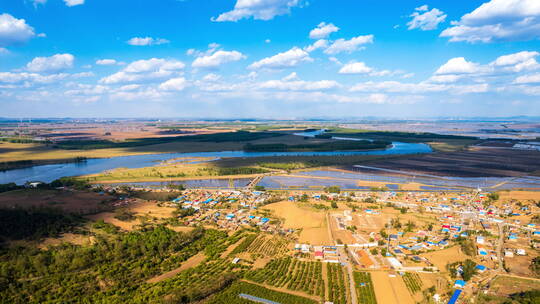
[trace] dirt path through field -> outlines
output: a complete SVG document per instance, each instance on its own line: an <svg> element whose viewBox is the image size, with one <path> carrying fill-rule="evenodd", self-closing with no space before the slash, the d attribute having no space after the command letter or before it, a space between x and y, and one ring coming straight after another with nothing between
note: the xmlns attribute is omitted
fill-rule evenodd
<svg viewBox="0 0 540 304"><path fill-rule="evenodd" d="M220 257L223 258L225 258L239 245L245 238L242 237L235 243L231 245L222 253Z"/></svg>
<svg viewBox="0 0 540 304"><path fill-rule="evenodd" d="M175 269L155 277L148 280L147 279L147 283L156 283L173 277L182 271L183 271L196 266L202 262L206 257L203 252L199 252L199 253L193 256L180 265L182 266Z"/></svg>

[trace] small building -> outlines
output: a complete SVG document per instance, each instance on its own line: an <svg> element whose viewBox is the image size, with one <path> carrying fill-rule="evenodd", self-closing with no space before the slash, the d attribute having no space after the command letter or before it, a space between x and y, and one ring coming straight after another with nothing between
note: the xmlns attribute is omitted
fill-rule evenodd
<svg viewBox="0 0 540 304"><path fill-rule="evenodd" d="M454 287L457 288L461 289L465 287L466 283L464 280L456 280L454 284Z"/></svg>
<svg viewBox="0 0 540 304"><path fill-rule="evenodd" d="M475 268L480 272L483 272L487 269L486 266L478 264Z"/></svg>

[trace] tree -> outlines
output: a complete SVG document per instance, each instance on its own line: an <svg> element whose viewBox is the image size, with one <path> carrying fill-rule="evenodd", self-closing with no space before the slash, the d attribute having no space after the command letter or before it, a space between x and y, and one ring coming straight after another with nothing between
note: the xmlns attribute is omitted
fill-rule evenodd
<svg viewBox="0 0 540 304"><path fill-rule="evenodd" d="M339 208L338 207L337 203L334 201L331 202L331 207L335 209Z"/></svg>
<svg viewBox="0 0 540 304"><path fill-rule="evenodd" d="M494 192L489 194L488 195L488 199L491 201L497 201L500 197L500 195L498 193Z"/></svg>
<svg viewBox="0 0 540 304"><path fill-rule="evenodd" d="M540 276L540 257L535 257L531 262L530 267L531 271L537 276Z"/></svg>
<svg viewBox="0 0 540 304"><path fill-rule="evenodd" d="M377 248L372 248L370 251L372 255L377 255L378 253L378 252Z"/></svg>
<svg viewBox="0 0 540 304"><path fill-rule="evenodd" d="M339 186L329 186L331 187L326 187L325 190L327 193L340 193L341 190Z"/></svg>

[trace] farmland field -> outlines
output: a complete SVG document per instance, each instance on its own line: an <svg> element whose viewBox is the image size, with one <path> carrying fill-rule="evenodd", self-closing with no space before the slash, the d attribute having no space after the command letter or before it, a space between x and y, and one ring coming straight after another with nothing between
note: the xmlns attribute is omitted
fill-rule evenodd
<svg viewBox="0 0 540 304"><path fill-rule="evenodd" d="M267 264L265 268L246 273L246 278L254 282L263 283L273 286L280 287L295 291L302 291L308 294L313 295L324 296L324 282L322 278L322 264L319 260L310 262L297 260L290 257L284 257L286 258L276 259Z"/></svg>

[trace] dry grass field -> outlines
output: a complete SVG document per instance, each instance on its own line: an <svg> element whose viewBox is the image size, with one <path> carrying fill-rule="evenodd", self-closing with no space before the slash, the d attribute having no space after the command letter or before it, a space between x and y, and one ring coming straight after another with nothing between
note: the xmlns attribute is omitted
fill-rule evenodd
<svg viewBox="0 0 540 304"><path fill-rule="evenodd" d="M415 303L412 297L408 291L406 287L401 278L396 275L395 277L390 277L388 272L380 271L374 271L370 272L374 287L377 303L392 304L413 304Z"/></svg>
<svg viewBox="0 0 540 304"><path fill-rule="evenodd" d="M283 201L265 206L264 209L272 211L275 216L284 220L284 228L302 229L298 242L307 243L314 245L326 245L331 244L331 240L328 234L328 230L325 213L322 211L317 211L312 208L299 206L298 203Z"/></svg>
<svg viewBox="0 0 540 304"><path fill-rule="evenodd" d="M533 279L519 278L503 275L499 275L491 281L490 286L488 293L489 295L499 299L504 299L508 297L508 295L515 293L532 290L536 290L540 289L540 279Z"/></svg>
<svg viewBox="0 0 540 304"><path fill-rule="evenodd" d="M523 200L529 200L540 201L540 191L502 191L498 192L500 197L499 200L500 201Z"/></svg>
<svg viewBox="0 0 540 304"><path fill-rule="evenodd" d="M126 209L134 214L138 218L131 221L122 221L114 217L116 214L112 212L104 212L87 216L87 218L93 221L103 220L104 222L112 224L124 230L129 231L136 229L136 227L146 221L157 222L161 222L161 220L172 217L172 212L176 209L171 207L159 207L156 203L145 201L127 206Z"/></svg>
<svg viewBox="0 0 540 304"><path fill-rule="evenodd" d="M461 252L458 246L448 248L441 250L420 254L420 256L426 258L436 267L442 272L446 272L446 265L456 262L465 260L470 257L467 256Z"/></svg>

